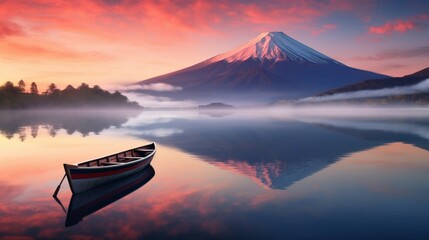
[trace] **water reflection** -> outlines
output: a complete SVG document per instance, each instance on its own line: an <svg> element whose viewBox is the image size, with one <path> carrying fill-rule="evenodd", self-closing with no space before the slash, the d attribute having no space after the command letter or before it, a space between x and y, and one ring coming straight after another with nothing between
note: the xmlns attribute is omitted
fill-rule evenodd
<svg viewBox="0 0 429 240"><path fill-rule="evenodd" d="M199 156L218 167L246 175L262 185L275 189L285 189L293 183L313 174L336 162L342 157L359 151L394 142L405 142L428 150L429 144L425 136L429 136L429 122L427 118L391 118L387 119L373 118L351 118L305 117L289 116L285 118L277 117L273 118L249 116L242 113L214 118L194 114L190 112L180 113L168 112L170 113L155 113L151 115L141 115L126 124L126 132L141 138L150 138L157 142L179 148L184 151Z"/></svg>
<svg viewBox="0 0 429 240"><path fill-rule="evenodd" d="M63 111L43 110L38 110L30 111L0 111L0 134L5 136L7 139L12 139L16 134L21 141L24 141L29 135L33 138L37 137L40 128L45 129L51 137L55 137L60 129L65 129L69 135L78 132L82 134L82 136L87 136L91 133L99 134L101 131L110 127L119 127L131 117L136 117L141 111L130 110L124 111L100 110L67 110Z"/></svg>
<svg viewBox="0 0 429 240"><path fill-rule="evenodd" d="M212 110L192 111L146 111L139 114L135 112L87 111L71 112L57 111L49 112L19 111L2 114L0 118L0 132L8 138L17 135L22 142L29 136L36 138L41 128L47 130L50 136L54 137L59 129L65 129L69 135L78 132L85 136L92 132L98 134L103 130L114 126L120 134L133 136L143 139L147 139L178 148L188 153L199 156L206 161L220 168L246 175L258 183L273 189L285 189L294 183L323 169L349 154L389 143L400 142L409 143L424 149L429 149L429 118L425 116L411 117L398 114L392 117L356 116L351 117L315 116L277 115L260 117L264 114L230 110L226 111Z"/></svg>
<svg viewBox="0 0 429 240"><path fill-rule="evenodd" d="M427 239L429 215L428 198L429 166L426 133L428 129L427 118L403 118L329 117L250 114L239 112L221 117L201 114L197 111L167 112L146 111L118 126L84 138L77 134L58 134L54 139L45 133L40 124L37 139L22 142L16 137L10 140L0 138L2 156L0 172L0 190L4 193L0 199L0 238L73 239L166 239L170 238L195 239L240 239L244 238L295 239ZM66 224L74 227L64 228L64 214L51 196L63 173L62 162L75 162L110 153L152 141L159 142L156 158L152 163L157 175L149 183L109 205L127 191L122 187L107 190L105 198L105 193L90 195L79 200L66 189L60 191L60 199L64 200L69 209L84 209L71 212ZM92 208L92 202L103 203ZM32 135L27 128L27 140ZM83 218L82 224L74 224Z"/></svg>
<svg viewBox="0 0 429 240"><path fill-rule="evenodd" d="M316 125L320 127L350 135L367 140L379 143L380 144L399 142L409 143L424 149L429 150L429 118L420 118L404 118L388 119L360 118L356 119L350 118L324 118L302 119L301 121Z"/></svg>
<svg viewBox="0 0 429 240"><path fill-rule="evenodd" d="M73 194L68 207L65 225L67 227L77 224L85 217L117 201L140 188L150 181L155 175L155 171L152 166L149 166L140 172L107 185L79 194Z"/></svg>
<svg viewBox="0 0 429 240"><path fill-rule="evenodd" d="M215 109L209 110L199 109L198 112L201 115L206 115L211 117L218 118L225 117L237 113L237 111L233 109Z"/></svg>

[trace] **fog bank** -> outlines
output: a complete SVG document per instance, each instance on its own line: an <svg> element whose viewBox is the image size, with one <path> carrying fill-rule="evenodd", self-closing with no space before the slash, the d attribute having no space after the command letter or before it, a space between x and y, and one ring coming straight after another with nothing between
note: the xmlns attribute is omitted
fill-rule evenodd
<svg viewBox="0 0 429 240"><path fill-rule="evenodd" d="M413 85L400 87L388 88L373 90L365 90L352 92L340 93L325 96L313 97L309 97L298 100L297 102L303 103L320 102L332 101L353 99L383 97L388 96L399 95L412 94L416 93L429 92L429 79L427 79L415 85Z"/></svg>

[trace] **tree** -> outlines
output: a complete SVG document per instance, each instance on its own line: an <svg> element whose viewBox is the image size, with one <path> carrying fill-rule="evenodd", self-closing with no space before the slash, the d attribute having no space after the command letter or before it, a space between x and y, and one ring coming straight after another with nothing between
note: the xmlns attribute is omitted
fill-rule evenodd
<svg viewBox="0 0 429 240"><path fill-rule="evenodd" d="M25 83L23 80L21 80L18 82L18 86L20 93L24 93L25 91L26 84Z"/></svg>
<svg viewBox="0 0 429 240"><path fill-rule="evenodd" d="M36 138L37 137L39 128L38 125L35 125L31 126L31 134L33 138Z"/></svg>
<svg viewBox="0 0 429 240"><path fill-rule="evenodd" d="M32 82L31 85L30 89L30 93L33 94L37 95L38 93L38 88L36 83L34 82Z"/></svg>
<svg viewBox="0 0 429 240"><path fill-rule="evenodd" d="M0 90L2 90L7 93L16 94L20 92L18 91L20 91L18 87L15 87L13 83L9 81L7 81L4 85L0 87Z"/></svg>
<svg viewBox="0 0 429 240"><path fill-rule="evenodd" d="M92 88L86 83L82 83L77 89L70 85L69 85L63 90L58 89L55 83L51 83L44 92L40 96L37 84L33 81L28 90L29 94L25 93L25 81L20 80L17 87L10 81L0 85L0 109L22 109L38 107L82 107L86 106L93 107L109 107L114 106L135 107L139 107L138 103L128 101L128 98L117 91L113 93L103 90L100 86L96 85ZM38 134L35 128L31 133L33 137ZM21 139L26 138L22 134ZM56 130L51 133L55 135Z"/></svg>
<svg viewBox="0 0 429 240"><path fill-rule="evenodd" d="M80 83L82 84L78 87L78 90L86 90L90 88L88 84L84 83Z"/></svg>
<svg viewBox="0 0 429 240"><path fill-rule="evenodd" d="M49 95L51 95L58 91L59 91L54 83L51 83L48 87L46 91L45 90L44 94Z"/></svg>
<svg viewBox="0 0 429 240"><path fill-rule="evenodd" d="M63 88L63 92L75 92L76 89L71 85L67 85L67 86L64 90Z"/></svg>

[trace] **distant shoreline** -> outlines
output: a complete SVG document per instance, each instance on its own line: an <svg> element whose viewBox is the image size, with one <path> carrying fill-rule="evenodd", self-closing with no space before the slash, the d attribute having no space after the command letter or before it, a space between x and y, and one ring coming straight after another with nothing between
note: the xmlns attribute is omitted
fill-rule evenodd
<svg viewBox="0 0 429 240"><path fill-rule="evenodd" d="M26 84L22 79L16 87L12 82L6 82L4 85L0 86L0 110L49 109L56 109L60 110L69 109L101 109L99 108L111 109L115 108L122 109L144 109L136 102L132 102L118 91L111 93L103 89L97 85L91 88L88 84L82 83L79 87L75 88L69 84L64 90L57 89L55 84L53 83L49 86L47 90L40 94L35 83L33 81L29 92L26 92Z"/></svg>

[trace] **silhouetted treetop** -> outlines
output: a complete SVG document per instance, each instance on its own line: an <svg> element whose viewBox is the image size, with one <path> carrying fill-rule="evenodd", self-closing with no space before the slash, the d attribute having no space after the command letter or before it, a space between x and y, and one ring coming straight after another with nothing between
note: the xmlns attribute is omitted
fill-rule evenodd
<svg viewBox="0 0 429 240"><path fill-rule="evenodd" d="M20 93L20 91L19 87L15 87L13 83L9 81L8 80L5 84L0 87L0 91L3 91L1 92L12 94L16 94Z"/></svg>
<svg viewBox="0 0 429 240"><path fill-rule="evenodd" d="M25 91L26 84L25 83L23 80L20 80L18 83L18 87L21 93L24 93Z"/></svg>
<svg viewBox="0 0 429 240"><path fill-rule="evenodd" d="M56 84L52 83L48 86L48 87L46 91L43 93L46 95L51 95L59 93L60 90L57 88Z"/></svg>
<svg viewBox="0 0 429 240"><path fill-rule="evenodd" d="M30 92L32 94L36 94L37 96L38 92L38 88L36 83L34 82L31 83Z"/></svg>

